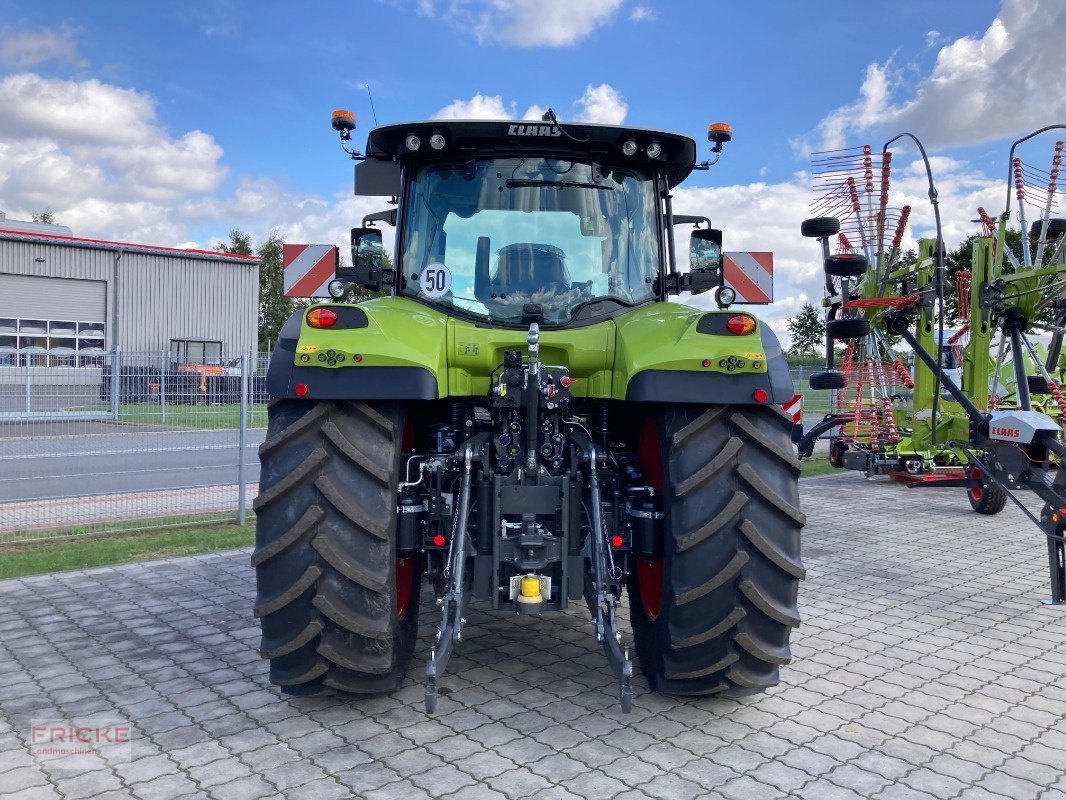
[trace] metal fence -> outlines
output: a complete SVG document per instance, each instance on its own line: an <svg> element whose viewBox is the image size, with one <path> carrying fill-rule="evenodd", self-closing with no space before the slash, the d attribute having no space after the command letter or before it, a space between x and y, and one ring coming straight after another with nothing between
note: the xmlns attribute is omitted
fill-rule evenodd
<svg viewBox="0 0 1066 800"><path fill-rule="evenodd" d="M257 447L264 437L266 421L265 356L248 354L182 364L169 353L127 353L117 349L73 363L51 363L49 355L23 354L0 362L0 544L198 522L235 520L244 523L258 480Z"/></svg>
<svg viewBox="0 0 1066 800"><path fill-rule="evenodd" d="M265 436L267 354L248 354L195 363L181 363L168 353L129 353L116 349L74 363L51 363L49 355L29 354L0 361L0 544L211 521L245 520L260 476L257 449ZM818 367L794 366L791 373L798 393L804 394L804 413L820 415L828 410L828 392L811 392L806 381Z"/></svg>

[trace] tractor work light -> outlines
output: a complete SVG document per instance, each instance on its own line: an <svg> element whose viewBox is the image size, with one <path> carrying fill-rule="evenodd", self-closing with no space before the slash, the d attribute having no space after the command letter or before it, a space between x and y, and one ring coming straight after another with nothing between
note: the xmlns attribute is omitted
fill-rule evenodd
<svg viewBox="0 0 1066 800"><path fill-rule="evenodd" d="M316 307L307 312L306 319L309 326L316 328L328 328L334 325L338 319L338 315L332 310L326 307Z"/></svg>
<svg viewBox="0 0 1066 800"><path fill-rule="evenodd" d="M634 156L638 149L637 143L634 138L629 138L622 144L622 151L625 156L629 157Z"/></svg>
<svg viewBox="0 0 1066 800"><path fill-rule="evenodd" d="M335 299L341 299L347 290L348 286L346 281L339 279L333 279L328 283L327 290L331 297Z"/></svg>
<svg viewBox="0 0 1066 800"><path fill-rule="evenodd" d="M445 137L439 133L433 133L430 138L429 141L430 146L435 150L441 150L445 147L446 143Z"/></svg>
<svg viewBox="0 0 1066 800"><path fill-rule="evenodd" d="M726 327L729 332L735 335L749 335L755 331L756 327L756 323L754 318L746 314L735 314L728 319L726 323Z"/></svg>
<svg viewBox="0 0 1066 800"><path fill-rule="evenodd" d="M418 135L412 133L407 135L404 141L405 147L410 151L417 151L421 145L421 141Z"/></svg>
<svg viewBox="0 0 1066 800"><path fill-rule="evenodd" d="M726 286L721 286L716 290L715 297L716 302L719 308L723 309L727 308L735 302L736 298L736 292L732 287Z"/></svg>
<svg viewBox="0 0 1066 800"><path fill-rule="evenodd" d="M662 154L662 145L657 141L652 141L647 147L645 151L647 156L652 159L656 159Z"/></svg>

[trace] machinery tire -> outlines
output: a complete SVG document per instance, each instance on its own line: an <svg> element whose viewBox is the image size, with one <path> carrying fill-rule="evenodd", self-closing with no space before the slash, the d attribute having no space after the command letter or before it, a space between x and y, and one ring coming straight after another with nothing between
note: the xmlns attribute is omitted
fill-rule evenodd
<svg viewBox="0 0 1066 800"><path fill-rule="evenodd" d="M860 255L832 255L824 260L824 270L827 275L843 277L862 277L866 272L869 265L867 259Z"/></svg>
<svg viewBox="0 0 1066 800"><path fill-rule="evenodd" d="M804 237L813 238L819 238L836 235L840 230L840 220L834 217L820 217L818 218L810 218L801 222L801 233Z"/></svg>
<svg viewBox="0 0 1066 800"><path fill-rule="evenodd" d="M870 322L863 318L843 318L826 321L826 330L829 337L835 340L843 340L860 339L870 334L871 328Z"/></svg>
<svg viewBox="0 0 1066 800"><path fill-rule="evenodd" d="M811 374L808 380L811 390L837 390L846 388L847 384L846 377L843 372L831 370Z"/></svg>
<svg viewBox="0 0 1066 800"><path fill-rule="evenodd" d="M967 496L973 510L979 514L988 515L994 515L1000 513L1006 505L1007 495L1002 489L987 482L983 487L967 489ZM978 467L971 467L969 474L971 478L981 478L984 472Z"/></svg>
<svg viewBox="0 0 1066 800"><path fill-rule="evenodd" d="M1048 221L1048 228L1047 235L1048 239L1057 239L1066 234L1066 219L1058 218L1053 218ZM1032 223L1030 230L1030 237L1034 238L1039 236L1043 224L1043 220L1037 220Z"/></svg>
<svg viewBox="0 0 1066 800"><path fill-rule="evenodd" d="M267 437L260 448L261 472L260 491L254 505L257 517L256 546L251 561L256 571L257 594L254 612L262 627L261 656L270 660L269 678L286 694L311 695L336 691L361 694L389 692L401 684L415 644L421 576L417 558L396 559L396 510L402 440L408 432L403 405L388 402L306 401L282 399L269 404Z"/></svg>
<svg viewBox="0 0 1066 800"><path fill-rule="evenodd" d="M777 407L672 405L659 407L643 422L638 452L653 486L664 485L664 557L656 561L637 560L630 576L629 593L633 633L640 666L654 691L676 695L751 694L779 683L779 665L790 662L789 635L800 621L797 609L798 582L806 575L800 556L800 530L805 521L798 499L799 464L790 445L791 418Z"/></svg>
<svg viewBox="0 0 1066 800"><path fill-rule="evenodd" d="M844 469L844 456L847 450L847 445L839 440L835 440L831 444L828 457L828 462L834 469Z"/></svg>

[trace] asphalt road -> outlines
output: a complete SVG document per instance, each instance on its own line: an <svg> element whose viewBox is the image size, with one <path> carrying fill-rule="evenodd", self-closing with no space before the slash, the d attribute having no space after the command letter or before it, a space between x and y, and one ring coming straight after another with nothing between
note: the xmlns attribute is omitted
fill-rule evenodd
<svg viewBox="0 0 1066 800"><path fill-rule="evenodd" d="M132 432L26 436L0 439L0 502L47 499L79 496L238 484L238 432L234 430L202 431L175 431L145 429ZM251 429L247 433L244 455L246 483L257 483L259 470L257 448L265 434L265 429Z"/></svg>

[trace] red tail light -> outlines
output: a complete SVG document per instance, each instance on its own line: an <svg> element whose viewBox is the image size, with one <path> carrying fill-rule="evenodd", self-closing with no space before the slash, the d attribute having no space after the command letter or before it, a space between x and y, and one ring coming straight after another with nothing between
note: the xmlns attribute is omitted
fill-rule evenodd
<svg viewBox="0 0 1066 800"><path fill-rule="evenodd" d="M332 326L338 321L338 316L334 311L327 307L316 307L307 312L306 318L307 322L311 327L320 328L327 328Z"/></svg>
<svg viewBox="0 0 1066 800"><path fill-rule="evenodd" d="M754 332L756 327L756 322L754 318L744 314L737 314L730 317L726 323L726 327L729 332L735 335L748 335Z"/></svg>

